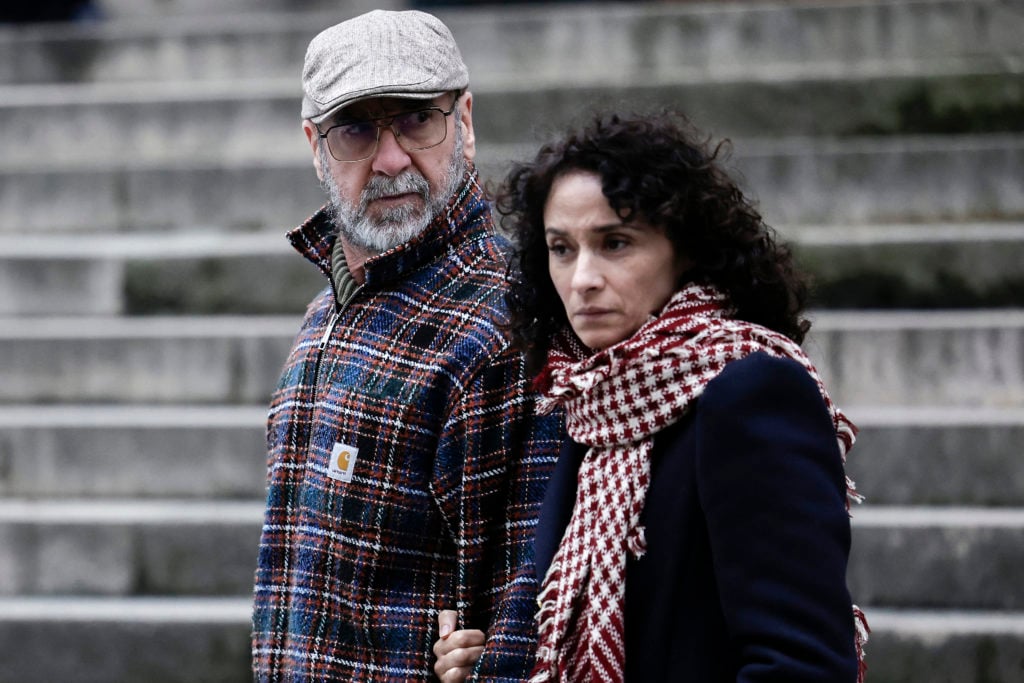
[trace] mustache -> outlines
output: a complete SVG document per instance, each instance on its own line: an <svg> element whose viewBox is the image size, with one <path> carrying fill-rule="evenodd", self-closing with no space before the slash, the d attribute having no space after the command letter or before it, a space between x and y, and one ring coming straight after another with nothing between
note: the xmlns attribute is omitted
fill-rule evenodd
<svg viewBox="0 0 1024 683"><path fill-rule="evenodd" d="M361 205L365 208L371 201L389 196L408 193L420 194L425 200L429 200L430 190L428 181L421 175L411 170L408 170L395 177L381 176L371 176L360 196Z"/></svg>

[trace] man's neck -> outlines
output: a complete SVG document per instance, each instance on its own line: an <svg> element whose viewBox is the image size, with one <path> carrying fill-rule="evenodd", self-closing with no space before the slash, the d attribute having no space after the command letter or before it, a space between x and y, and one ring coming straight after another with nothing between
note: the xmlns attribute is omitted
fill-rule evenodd
<svg viewBox="0 0 1024 683"><path fill-rule="evenodd" d="M363 248L354 245L345 238L343 234L339 234L338 239L340 240L346 263L349 272L352 278L359 284L363 284L365 280L365 270L364 265L367 260L376 254Z"/></svg>

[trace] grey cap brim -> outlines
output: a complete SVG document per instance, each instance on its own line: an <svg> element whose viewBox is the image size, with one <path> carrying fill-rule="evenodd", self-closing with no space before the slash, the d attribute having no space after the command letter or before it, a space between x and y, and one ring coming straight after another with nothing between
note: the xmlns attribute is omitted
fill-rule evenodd
<svg viewBox="0 0 1024 683"><path fill-rule="evenodd" d="M378 98L412 99L425 100L431 100L452 91L446 90L425 93L419 92L397 92L384 89L359 96L344 99L322 113L311 116L306 115L306 111L315 111L321 109L323 105L307 102L307 97L303 97L303 117L317 124L321 123L330 118L343 109L362 101ZM452 90L462 90L464 88L458 88Z"/></svg>

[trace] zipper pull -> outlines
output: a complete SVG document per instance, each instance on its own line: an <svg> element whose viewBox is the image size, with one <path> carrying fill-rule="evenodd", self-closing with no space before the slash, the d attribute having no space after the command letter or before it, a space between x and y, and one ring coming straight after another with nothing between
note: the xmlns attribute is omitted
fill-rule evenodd
<svg viewBox="0 0 1024 683"><path fill-rule="evenodd" d="M319 351L323 351L325 348L331 334L340 316L340 312L336 307L323 335L318 345Z"/></svg>

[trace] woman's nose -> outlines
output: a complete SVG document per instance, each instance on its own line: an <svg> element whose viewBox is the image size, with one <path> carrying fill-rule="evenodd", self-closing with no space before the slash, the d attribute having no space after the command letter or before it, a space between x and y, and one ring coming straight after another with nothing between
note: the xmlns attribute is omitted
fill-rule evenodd
<svg viewBox="0 0 1024 683"><path fill-rule="evenodd" d="M598 260L592 255L585 251L581 251L577 257L572 279L572 288L578 292L585 292L600 288L603 283L603 278Z"/></svg>

